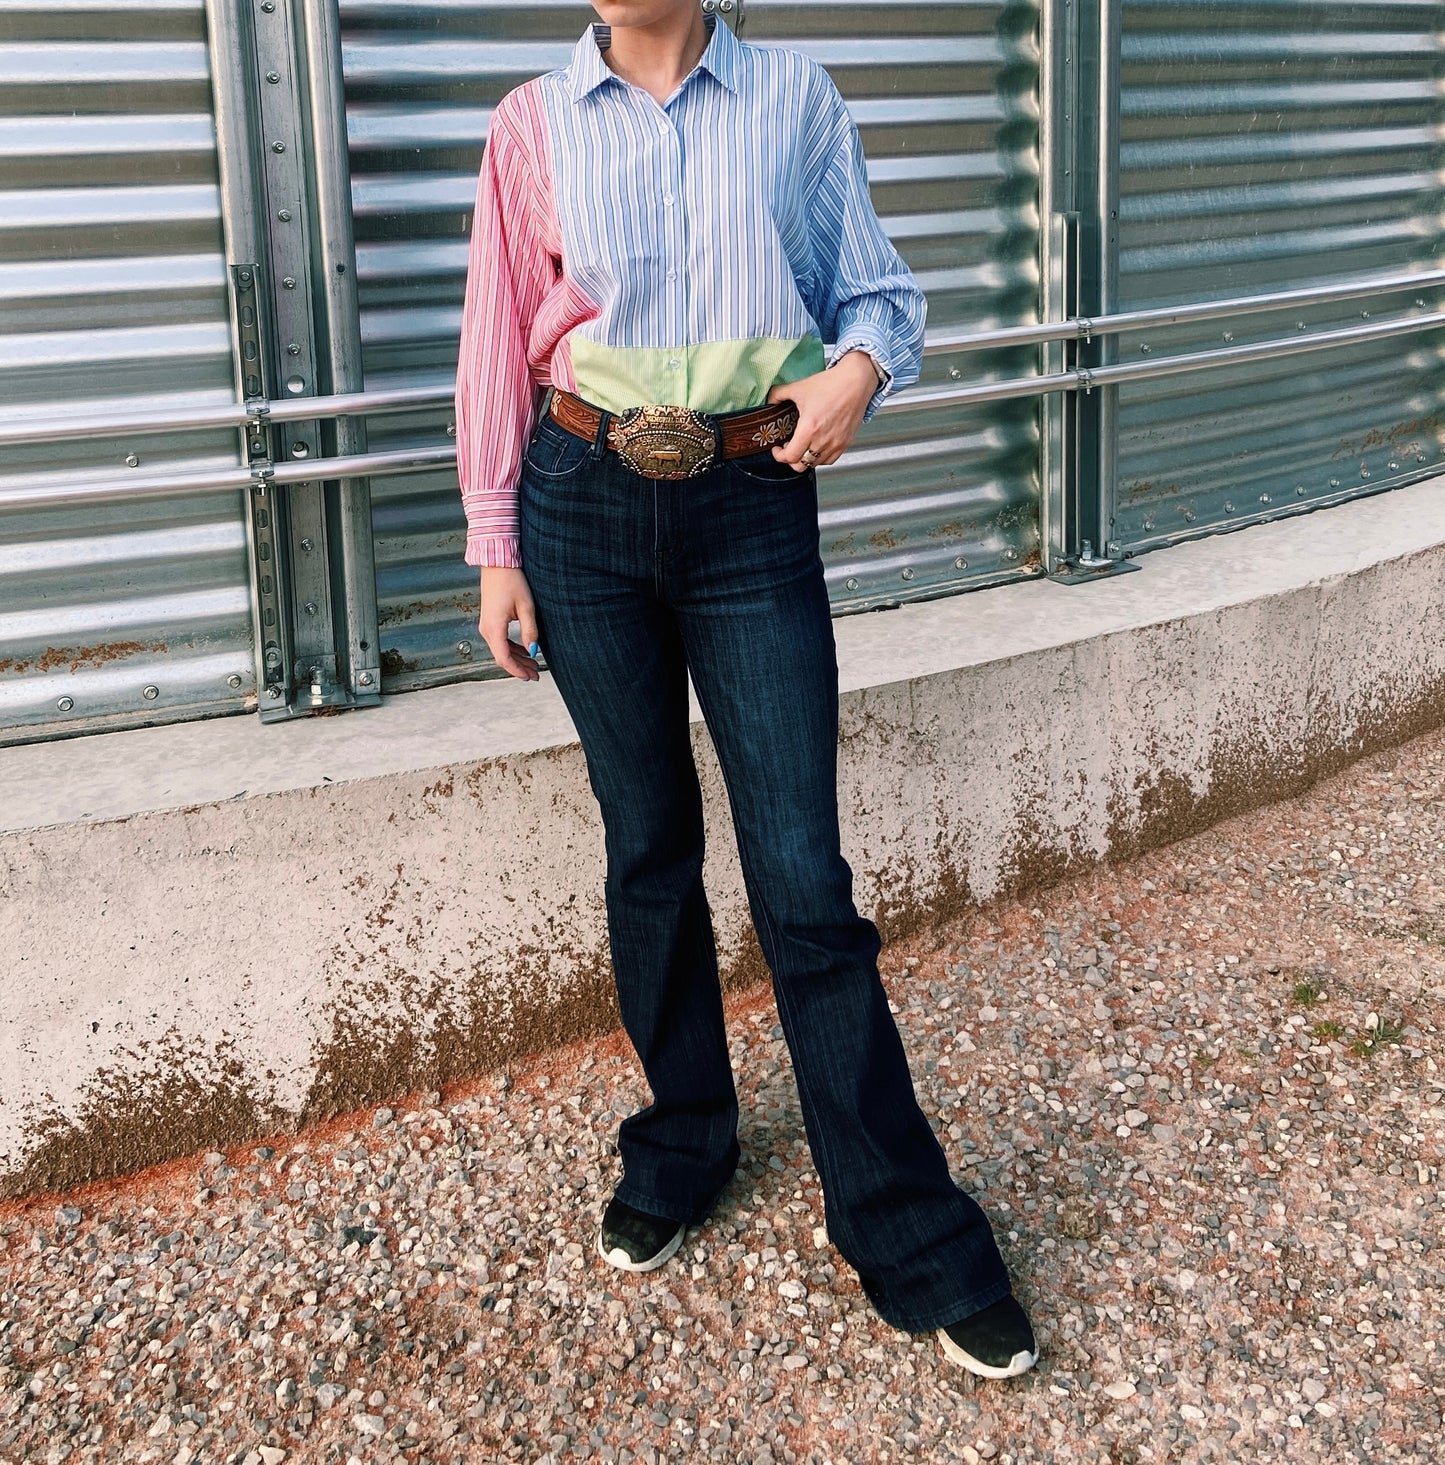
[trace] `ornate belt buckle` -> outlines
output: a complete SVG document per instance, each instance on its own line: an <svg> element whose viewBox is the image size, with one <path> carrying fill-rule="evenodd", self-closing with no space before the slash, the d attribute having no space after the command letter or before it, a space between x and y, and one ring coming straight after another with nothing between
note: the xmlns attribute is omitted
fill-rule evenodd
<svg viewBox="0 0 1445 1465"><path fill-rule="evenodd" d="M680 479L695 476L709 469L715 461L716 439L709 417L695 409L669 404L645 404L628 408L618 415L609 427L607 442L635 472L651 478Z"/></svg>

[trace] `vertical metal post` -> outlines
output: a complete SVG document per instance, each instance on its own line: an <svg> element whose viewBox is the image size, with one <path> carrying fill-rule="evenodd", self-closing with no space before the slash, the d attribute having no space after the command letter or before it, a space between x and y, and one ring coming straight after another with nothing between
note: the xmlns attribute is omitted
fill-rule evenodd
<svg viewBox="0 0 1445 1465"><path fill-rule="evenodd" d="M1044 310L1048 319L1091 319L1117 309L1119 134L1120 0L1042 0L1044 80L1041 115ZM1076 370L1083 374L1084 386L1043 407L1043 545L1046 571L1060 579L1087 579L1137 568L1120 556L1112 531L1117 471L1117 386L1089 386L1089 371L1117 360L1117 338L1112 334L1091 335L1085 327L1081 337L1043 347L1041 365L1048 372Z"/></svg>
<svg viewBox="0 0 1445 1465"><path fill-rule="evenodd" d="M250 346L262 359L237 366L244 398L254 403L254 420L244 439L253 474L253 558L262 660L259 711L263 720L379 699L380 685L368 486L364 480L328 482L321 478L282 486L269 479L274 461L317 460L364 443L359 426L336 429L315 419L273 425L265 410L271 397L307 397L362 385L339 43L334 1L319 20L301 0L207 0L210 50L221 136L223 212L233 276L239 284L241 266L254 272L255 293L237 298L238 346L243 333L242 312L248 304L261 315ZM258 504L264 509L265 536L259 530Z"/></svg>
<svg viewBox="0 0 1445 1465"><path fill-rule="evenodd" d="M234 308L233 353L237 395L244 402L264 402L271 394L274 366L269 347L269 311L262 301L266 254L264 189L259 168L260 144L254 97L253 39L250 7L241 0L205 0L223 226ZM264 469L271 457L270 436L258 418L241 435L241 461L255 466L246 505L256 683L260 705L284 702L284 674L291 658L289 579L282 569L276 510L277 487L267 483Z"/></svg>
<svg viewBox="0 0 1445 1465"><path fill-rule="evenodd" d="M317 261L316 300L319 314L318 371L321 392L352 392L364 389L358 291L338 0L301 0L314 188ZM381 682L369 479L348 479L327 485L329 519L336 551L333 560L341 615L337 644L343 660L342 675L354 700L379 700ZM325 428L323 444L328 455L360 454L368 449L365 419L349 417L334 420Z"/></svg>
<svg viewBox="0 0 1445 1465"><path fill-rule="evenodd" d="M1077 92L1078 0L1042 0L1040 15L1040 118L1041 318L1047 321L1065 320L1076 313L1078 290L1077 142L1080 122ZM1044 570L1052 574L1077 548L1077 406L1071 393L1052 393L1040 398L1040 543ZM1077 365L1076 343L1058 340L1041 346L1039 369L1044 374L1060 373Z"/></svg>
<svg viewBox="0 0 1445 1465"><path fill-rule="evenodd" d="M1087 317L1108 314L1117 308L1118 240L1120 0L1096 0L1096 4L1081 6L1079 61L1080 99L1088 112L1084 124L1088 143L1079 147L1080 277L1080 313ZM1112 557L1112 527L1117 457L1117 387L1088 389L1080 407L1079 552L1084 563ZM1083 343L1080 364L1086 368L1110 364L1117 359L1117 337L1110 332Z"/></svg>

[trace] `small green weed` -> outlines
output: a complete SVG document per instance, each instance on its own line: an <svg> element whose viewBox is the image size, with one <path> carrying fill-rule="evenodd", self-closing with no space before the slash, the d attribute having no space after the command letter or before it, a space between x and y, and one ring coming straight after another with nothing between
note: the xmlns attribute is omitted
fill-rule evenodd
<svg viewBox="0 0 1445 1465"><path fill-rule="evenodd" d="M1399 1043L1403 1036L1403 1024L1376 1018L1373 1024L1367 1022L1365 1030L1356 1036L1350 1045L1350 1052L1358 1057L1369 1058L1385 1043Z"/></svg>

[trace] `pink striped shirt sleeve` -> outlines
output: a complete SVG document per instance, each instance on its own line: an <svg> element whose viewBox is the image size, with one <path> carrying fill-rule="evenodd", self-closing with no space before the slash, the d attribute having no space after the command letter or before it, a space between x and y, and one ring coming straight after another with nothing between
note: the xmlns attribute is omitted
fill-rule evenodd
<svg viewBox="0 0 1445 1465"><path fill-rule="evenodd" d="M555 268L541 235L527 153L510 127L505 97L493 112L479 176L470 245L455 395L458 476L467 527L465 562L473 566L520 566L517 494L524 452L537 418L544 386L533 374L527 348L538 309L555 278Z"/></svg>

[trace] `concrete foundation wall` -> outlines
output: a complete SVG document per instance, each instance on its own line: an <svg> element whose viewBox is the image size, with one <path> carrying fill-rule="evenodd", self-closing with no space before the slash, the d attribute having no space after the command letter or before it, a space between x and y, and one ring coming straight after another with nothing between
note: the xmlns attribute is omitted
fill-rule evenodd
<svg viewBox="0 0 1445 1465"><path fill-rule="evenodd" d="M549 677L538 683L470 683L388 699L381 709L265 727L249 716L104 735L0 751L0 900L4 997L0 1025L0 1194L56 1187L271 1132L487 1069L516 1054L617 1025L604 927L602 833L581 753ZM976 902L1167 841L1230 814L1297 791L1350 760L1445 722L1445 479L1332 510L1151 554L1138 572L1080 587L1034 582L835 621L843 696L839 767L844 836L859 905L892 938ZM706 877L727 985L767 978L747 914L720 774L694 701L694 744L705 791L710 847Z"/></svg>

